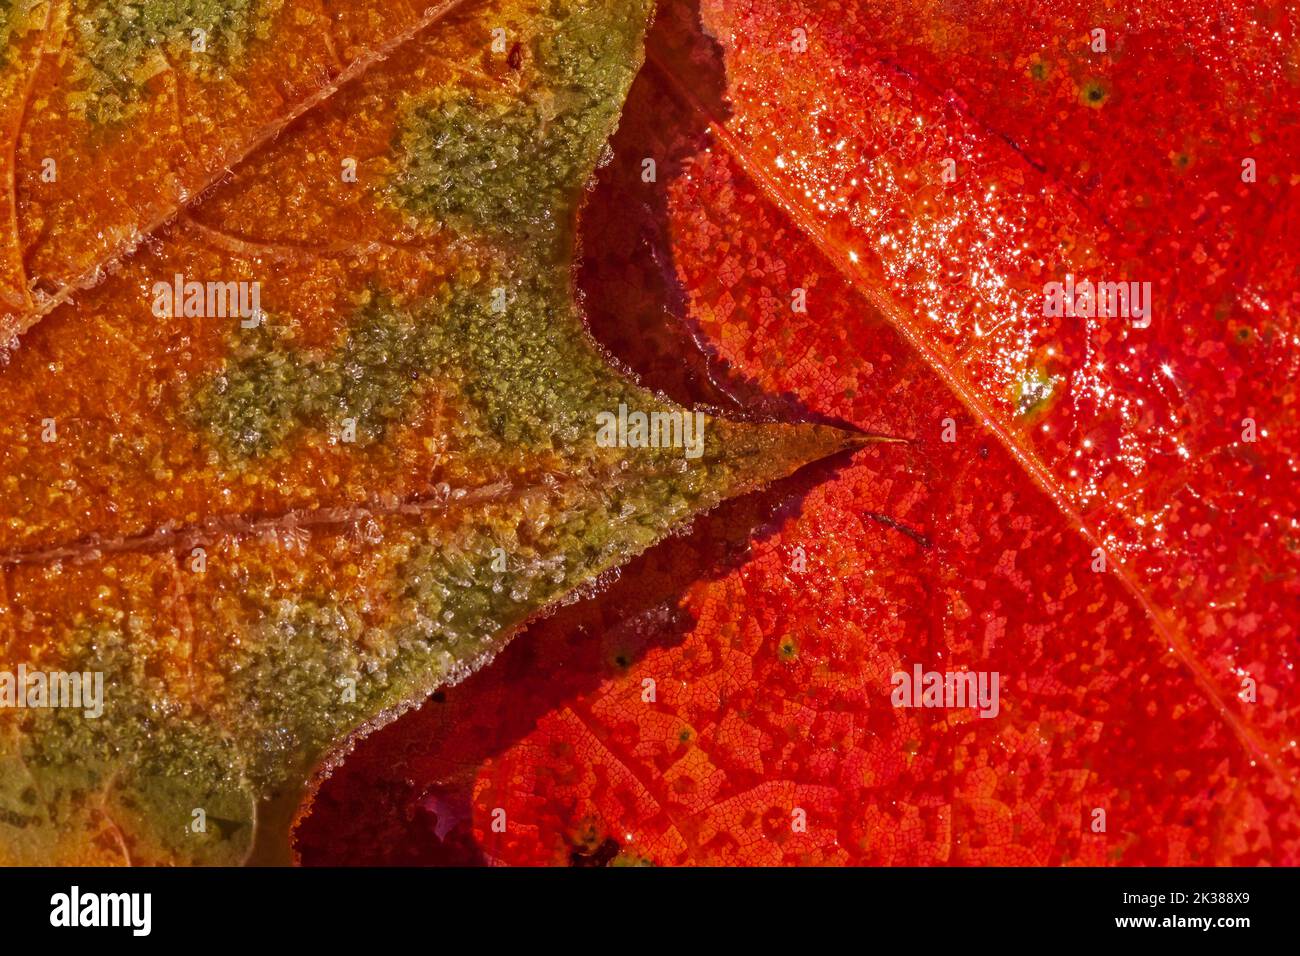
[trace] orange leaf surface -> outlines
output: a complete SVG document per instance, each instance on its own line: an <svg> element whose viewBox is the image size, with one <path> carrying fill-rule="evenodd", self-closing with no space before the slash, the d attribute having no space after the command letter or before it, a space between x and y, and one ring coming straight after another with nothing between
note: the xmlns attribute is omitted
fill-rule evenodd
<svg viewBox="0 0 1300 956"><path fill-rule="evenodd" d="M251 0L153 0L132 4L108 0L7 0L0 8L0 123L6 148L0 151L0 221L6 222L0 267L0 345L13 346L16 337L79 289L101 282L107 268L226 175L232 165L281 132L290 121L332 96L341 86L457 5L444 0L421 6L401 0L382 4Z"/></svg>

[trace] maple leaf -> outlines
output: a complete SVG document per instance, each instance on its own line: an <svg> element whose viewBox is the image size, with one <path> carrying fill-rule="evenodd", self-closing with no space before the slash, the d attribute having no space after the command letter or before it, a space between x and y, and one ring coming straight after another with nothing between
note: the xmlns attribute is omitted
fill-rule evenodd
<svg viewBox="0 0 1300 956"><path fill-rule="evenodd" d="M551 862L983 864L1293 863L1298 852L1291 649L1296 635L1293 486L1296 277L1293 232L1294 79L1280 68L1294 27L1279 11L1232 7L1232 56L1218 55L1220 4L1130 14L1065 4L786 4L711 1L664 4L601 186L586 216L584 280L596 335L668 393L747 405L755 393L909 442L907 453L866 451L725 561L701 537L677 549L655 584L536 627L489 671L368 742L342 777L326 782L299 837L306 860ZM918 662L1002 674L1000 714L891 707L889 676ZM1044 315L1045 285L1066 275L1153 283L1151 322ZM491 704L528 686L528 666L561 658L566 676L526 715L498 716ZM426 834L419 799L437 789L441 806L463 793L470 822ZM645 156L658 158L659 184L628 212ZM617 668L570 635L579 626L620 651ZM348 819L357 807L379 805L379 820ZM687 346L707 356L690 364L676 360ZM1111 56L1093 49L1105 27Z"/></svg>
<svg viewBox="0 0 1300 956"><path fill-rule="evenodd" d="M757 2L705 5L711 29L723 42L730 84L742 91L762 77L768 97L737 96L720 137L832 265L925 359L983 430L998 441L1090 544L1084 567L1114 574L1248 746L1293 785L1296 758L1288 690L1295 680L1283 647L1297 622L1286 610L1297 584L1291 512L1279 489L1295 472L1296 413L1288 400L1266 414L1272 393L1296 369L1294 294L1261 301L1257 292L1295 271L1278 242L1294 202L1280 167L1296 142L1292 110L1263 105L1291 102L1295 82L1272 67L1283 40L1245 8L1238 12L1252 41L1209 70L1181 51L1151 52L1166 24L1200 15L1201 3L1126 21L1108 48L1083 10L1057 10L1045 32L1055 37L1053 76L1070 73L1071 113L1045 133L1041 117L1059 108L1059 89L1038 87L1033 61L985 72L965 63L931 71L928 65L1008 12L991 4L964 14L956 38L937 23L919 44L902 19L915 12L855 6L848 26L811 7L775 12ZM1045 293L1068 276L1148 284L1146 315L1054 315ZM1191 71L1211 104L1239 88L1252 106L1243 115L1189 103L1173 129L1146 127L1155 88L1176 102L1189 81L1179 71ZM806 21L810 57L793 51L783 17ZM1117 57L1130 75L1163 77L1161 87L1100 77ZM1263 182L1244 174L1240 151L1248 147L1267 171ZM787 117L794 108L825 118L792 132ZM1112 161L1105 145L1122 131L1135 146ZM1189 178L1190 155L1167 148L1175 134L1198 158ZM1001 28L977 43L1011 45ZM990 94L1003 86L1023 91L1013 101ZM1206 533L1215 524L1235 528L1232 539ZM887 104L878 110L852 110L860 99ZM1271 143L1254 143L1256 126L1269 128ZM1153 201L1174 227L1144 212ZM942 174L949 157L959 173L952 183ZM936 95L960 71L953 95ZM1091 169L1104 164L1103 183L1091 182ZM1269 707L1251 707L1262 688ZM864 45L859 33L883 38Z"/></svg>
<svg viewBox="0 0 1300 956"><path fill-rule="evenodd" d="M626 380L588 338L570 288L576 210L640 62L648 5L609 0L501 0L476 4L438 20L236 166L225 184L112 268L109 276L29 329L9 361L0 402L1 633L10 706L0 713L0 852L7 862L223 862L286 860L288 830L307 776L354 737L487 662L519 628L563 599L597 586L621 564L702 511L859 440L829 426L739 423L689 410ZM15 671L83 676L83 707L54 706ZM131 123L133 96L123 96L104 124Z"/></svg>

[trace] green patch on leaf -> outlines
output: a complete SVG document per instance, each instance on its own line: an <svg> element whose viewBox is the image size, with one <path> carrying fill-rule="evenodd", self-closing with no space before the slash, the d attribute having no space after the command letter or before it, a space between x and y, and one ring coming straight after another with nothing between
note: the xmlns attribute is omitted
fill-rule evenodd
<svg viewBox="0 0 1300 956"><path fill-rule="evenodd" d="M438 294L403 306L385 294L373 294L358 311L341 343L330 352L312 353L295 346L291 336L269 324L251 332L238 331L235 350L222 371L202 384L192 396L186 417L231 460L257 458L275 452L303 430L339 435L345 421L355 423L355 443L361 448L382 440L390 426L403 420L430 382L455 395L476 414L457 423L456 448L489 450L501 444L557 449L592 441L597 413L636 400L648 411L668 409L657 400L620 386L596 351L573 348L573 336L582 336L580 319L572 307L565 270L534 266L534 273L492 277L470 285L449 285Z"/></svg>
<svg viewBox="0 0 1300 956"><path fill-rule="evenodd" d="M12 24L13 0L0 0L0 65L5 62Z"/></svg>
<svg viewBox="0 0 1300 956"><path fill-rule="evenodd" d="M414 310L402 310L385 297L375 297L360 309L343 342L331 353L315 356L295 347L289 334L272 323L239 334L235 350L223 371L204 384L192 399L188 417L230 458L259 457L278 448L296 431L307 427L337 432L347 420L355 423L356 441L363 446L382 439L389 423L398 418L423 376L438 365L436 323L429 315L441 307L430 302ZM449 311L471 308L464 292L446 306Z"/></svg>
<svg viewBox="0 0 1300 956"><path fill-rule="evenodd" d="M123 119L138 100L146 80L173 65L189 69L201 75L215 75L238 64L251 38L265 31L282 0L139 0L124 3L117 0L73 0L73 27L84 56L79 75L84 90L77 100L93 123L111 123Z"/></svg>
<svg viewBox="0 0 1300 956"><path fill-rule="evenodd" d="M398 204L414 214L447 222L460 231L492 235L548 237L565 228L574 187L580 187L618 114L618 101L631 82L639 56L640 30L614 2L580 3L564 0L549 5L555 25L534 39L530 83L523 95L505 96L457 88L410 104L397 149L406 160L393 185Z"/></svg>

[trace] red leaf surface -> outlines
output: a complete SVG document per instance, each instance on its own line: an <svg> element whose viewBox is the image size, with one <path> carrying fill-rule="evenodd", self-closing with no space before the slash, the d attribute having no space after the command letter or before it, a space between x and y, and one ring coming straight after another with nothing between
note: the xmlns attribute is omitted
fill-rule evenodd
<svg viewBox="0 0 1300 956"><path fill-rule="evenodd" d="M992 864L1297 863L1295 482L1297 337L1296 158L1296 26L1282 7L1182 2L1139 13L1089 3L795 4L709 0L664 8L607 167L585 215L585 286L594 333L652 384L680 399L835 420L908 441L866 449L817 487L806 479L712 516L696 534L645 557L605 596L538 625L489 670L370 741L322 791L298 838L304 861ZM1003 674L1001 713L893 708L889 676L914 664ZM1044 287L1065 277L1152 282L1152 321L1044 316ZM759 515L771 515L749 543L733 537ZM803 289L808 311L791 310L794 290Z"/></svg>

